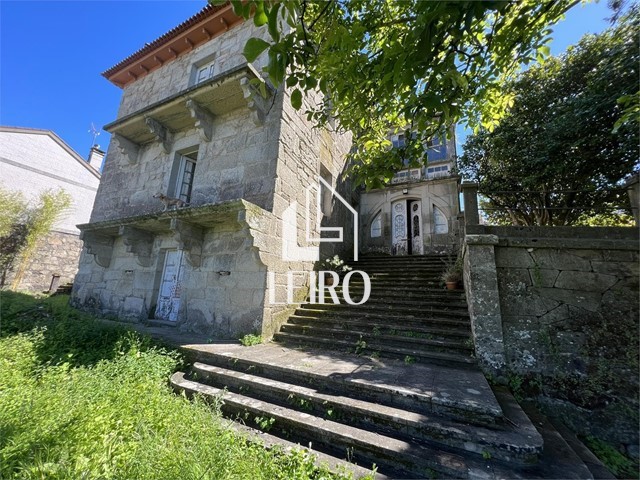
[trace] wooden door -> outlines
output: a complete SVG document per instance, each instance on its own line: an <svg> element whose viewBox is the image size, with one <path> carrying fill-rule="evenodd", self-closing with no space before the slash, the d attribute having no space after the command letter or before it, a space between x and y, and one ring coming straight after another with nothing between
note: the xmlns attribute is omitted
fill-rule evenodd
<svg viewBox="0 0 640 480"><path fill-rule="evenodd" d="M423 231L421 207L421 200L413 200L408 203L410 219L409 231L411 239L411 249L410 254L415 255L422 255L424 246L423 237Z"/></svg>
<svg viewBox="0 0 640 480"><path fill-rule="evenodd" d="M407 221L406 200L402 200L392 204L392 253L395 255L406 255L408 251L407 236L408 232L407 227Z"/></svg>
<svg viewBox="0 0 640 480"><path fill-rule="evenodd" d="M176 250L167 250L165 258L155 315L156 319L164 320L173 322L177 321L177 317L180 305L180 301L182 281L182 251Z"/></svg>

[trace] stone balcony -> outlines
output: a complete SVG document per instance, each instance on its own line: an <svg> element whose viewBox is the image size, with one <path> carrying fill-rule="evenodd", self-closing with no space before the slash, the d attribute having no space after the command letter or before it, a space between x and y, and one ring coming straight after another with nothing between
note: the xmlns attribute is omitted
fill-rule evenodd
<svg viewBox="0 0 640 480"><path fill-rule="evenodd" d="M97 264L106 268L111 262L115 240L120 237L129 252L134 254L139 265L147 267L151 265L153 244L156 235L173 234L179 249L184 250L191 265L198 268L201 264L202 246L205 231L217 226L233 224L242 225L246 220L247 212L260 208L250 203L239 199L230 201L127 217L111 220L78 225L88 254L93 255Z"/></svg>
<svg viewBox="0 0 640 480"><path fill-rule="evenodd" d="M156 103L121 118L105 126L105 130L111 133L118 144L120 150L128 159L131 164L136 164L140 147L151 142L160 142L165 152L169 153L172 149L173 133L196 127L205 141L210 141L212 137L214 117L243 107L251 109L253 121L257 125L262 124L274 90L251 64L245 63Z"/></svg>

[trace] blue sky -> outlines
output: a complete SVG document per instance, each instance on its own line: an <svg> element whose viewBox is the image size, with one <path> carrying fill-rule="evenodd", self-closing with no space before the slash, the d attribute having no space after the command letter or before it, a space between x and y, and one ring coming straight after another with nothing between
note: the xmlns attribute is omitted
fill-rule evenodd
<svg viewBox="0 0 640 480"><path fill-rule="evenodd" d="M89 131L92 122L99 128L115 119L122 91L110 83L99 74L197 12L206 3L202 1L43 1L14 1L0 0L0 124L53 130L81 155L86 156L92 143ZM585 34L600 32L608 26L606 19L610 14L605 0L595 3L575 6L567 15L566 19L555 27L552 54L559 54ZM97 140L104 150L108 145L108 134L104 130Z"/></svg>

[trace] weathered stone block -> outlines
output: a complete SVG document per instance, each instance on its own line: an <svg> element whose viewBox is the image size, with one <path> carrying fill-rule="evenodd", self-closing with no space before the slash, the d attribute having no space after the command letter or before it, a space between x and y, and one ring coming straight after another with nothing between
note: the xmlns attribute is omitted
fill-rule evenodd
<svg viewBox="0 0 640 480"><path fill-rule="evenodd" d="M561 271L554 285L557 288L572 290L577 290L603 292L614 285L618 280L615 276L590 272Z"/></svg>
<svg viewBox="0 0 640 480"><path fill-rule="evenodd" d="M531 292L537 295L557 301L561 303L579 307L594 312L598 310L601 305L602 295L597 292L593 292L577 290L570 290L558 288L534 288Z"/></svg>
<svg viewBox="0 0 640 480"><path fill-rule="evenodd" d="M553 269L564 270L583 271L587 272L591 271L591 261L569 254L565 251L554 249L533 249L531 253L536 265L537 265L542 269Z"/></svg>
<svg viewBox="0 0 640 480"><path fill-rule="evenodd" d="M496 267L501 268L521 268L532 267L534 266L534 262L531 256L526 249L520 248L496 247L495 255L496 261Z"/></svg>
<svg viewBox="0 0 640 480"><path fill-rule="evenodd" d="M532 285L535 287L553 287L558 276L561 271L554 269L542 269L535 267L529 269L529 273L531 280Z"/></svg>
<svg viewBox="0 0 640 480"><path fill-rule="evenodd" d="M592 261L591 263L594 272L599 273L618 276L619 277L632 276L636 276L640 275L638 262L625 262L603 261Z"/></svg>

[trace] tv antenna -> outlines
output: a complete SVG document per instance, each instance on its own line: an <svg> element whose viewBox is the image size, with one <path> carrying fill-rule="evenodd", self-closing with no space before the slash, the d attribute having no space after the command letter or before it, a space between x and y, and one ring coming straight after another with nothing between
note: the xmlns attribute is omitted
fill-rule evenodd
<svg viewBox="0 0 640 480"><path fill-rule="evenodd" d="M99 135L100 135L100 131L96 128L93 122L91 124L90 130L87 132L90 133L92 136L92 147L95 146L96 146L96 140Z"/></svg>

